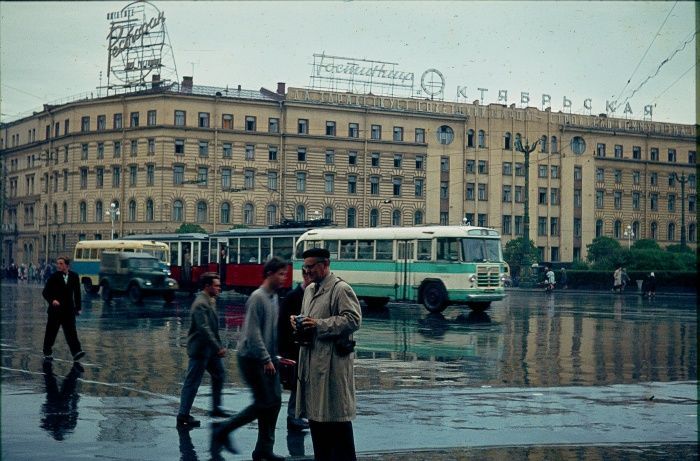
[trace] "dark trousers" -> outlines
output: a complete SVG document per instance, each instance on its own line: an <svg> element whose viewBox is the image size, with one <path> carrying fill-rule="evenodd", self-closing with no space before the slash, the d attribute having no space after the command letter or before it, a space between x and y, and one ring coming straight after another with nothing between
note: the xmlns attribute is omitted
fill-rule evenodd
<svg viewBox="0 0 700 461"><path fill-rule="evenodd" d="M215 355L208 357L190 357L189 361L187 374L182 389L179 415L189 415L192 406L203 377L205 370L210 373L212 385L212 408L215 410L221 406L221 398L225 373L222 362L221 357Z"/></svg>
<svg viewBox="0 0 700 461"><path fill-rule="evenodd" d="M43 354L47 356L52 354L52 349L55 342L58 331L62 326L66 341L70 349L72 355L74 355L82 350L80 342L78 339L76 327L76 319L73 313L66 313L51 307L49 310L43 345Z"/></svg>
<svg viewBox="0 0 700 461"><path fill-rule="evenodd" d="M356 461L356 457L353 430L351 421L343 422L320 422L309 420L311 434L314 452L314 461Z"/></svg>
<svg viewBox="0 0 700 461"><path fill-rule="evenodd" d="M232 431L257 419L258 423L258 437L254 454L262 456L272 454L275 440L275 428L281 405L281 388L278 374L268 375L264 373L263 366L259 360L239 356L238 361L241 374L253 393L253 403L235 415L220 424L216 435L221 438L225 437Z"/></svg>

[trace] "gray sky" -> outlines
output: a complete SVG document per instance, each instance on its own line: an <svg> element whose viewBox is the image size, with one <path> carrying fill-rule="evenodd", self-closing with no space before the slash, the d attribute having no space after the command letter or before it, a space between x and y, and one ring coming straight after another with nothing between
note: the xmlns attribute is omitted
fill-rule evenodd
<svg viewBox="0 0 700 461"><path fill-rule="evenodd" d="M487 88L484 103L497 102L499 90L508 90L508 103L520 104L520 92L529 92L532 106L539 107L542 93L551 95L553 111L561 110L564 96L572 101L572 112L585 114L584 99L591 98L593 114L605 112L607 100L614 100L631 76L622 101L669 58L629 101L633 119L642 119L644 105L655 104L653 120L692 124L696 122L695 6L693 2L380 2L153 2L156 6L164 12L179 76L194 75L194 84L275 89L278 80L297 87L309 86L313 53L317 53L396 62L399 70L415 73L417 82L427 68L439 69L446 79L444 100L457 100L457 86L466 87L469 101L480 98L478 88ZM68 2L0 3L0 79L2 121L10 121L45 104L85 92L96 92L100 70L106 83L108 12L121 10L128 2ZM623 116L621 107L615 115Z"/></svg>

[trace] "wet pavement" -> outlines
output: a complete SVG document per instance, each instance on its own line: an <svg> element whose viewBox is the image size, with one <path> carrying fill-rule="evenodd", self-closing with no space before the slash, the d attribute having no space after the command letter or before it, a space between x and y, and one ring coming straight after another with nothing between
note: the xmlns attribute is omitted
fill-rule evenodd
<svg viewBox="0 0 700 461"><path fill-rule="evenodd" d="M356 443L361 460L541 459L697 459L698 437L697 400L697 317L695 296L660 296L650 301L638 296L572 292L544 293L512 290L504 301L494 304L486 314L476 314L452 306L440 315L428 314L421 306L393 305L385 311L364 310L363 326L357 335L356 379L358 391L358 419L354 422ZM2 459L208 460L210 387L206 377L192 411L204 422L201 429L177 432L174 419L187 360L185 347L190 299L180 297L171 305L153 299L140 306L118 299L107 305L100 298L86 297L77 328L87 354L82 369L73 367L63 336L58 336L51 370L42 366L41 345L46 317L40 285L2 285ZM219 299L222 334L232 350L244 317L243 298L229 293ZM288 435L284 424L286 393L277 432L276 452L304 459L313 453L309 433ZM236 412L251 399L238 374L234 351L225 358L227 374L223 405ZM235 440L243 455L225 455L226 459L248 460L257 435L255 424L237 431Z"/></svg>

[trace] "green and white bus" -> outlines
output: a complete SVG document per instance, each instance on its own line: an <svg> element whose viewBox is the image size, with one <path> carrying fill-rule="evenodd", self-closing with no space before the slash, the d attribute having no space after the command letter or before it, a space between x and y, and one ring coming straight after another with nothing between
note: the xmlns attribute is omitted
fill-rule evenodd
<svg viewBox="0 0 700 461"><path fill-rule="evenodd" d="M349 228L320 228L307 231L297 240L294 265L294 281L301 280L302 252L309 248L320 247L328 249L331 255L331 271L351 285L360 299L364 300L370 307L381 307L390 301L400 301L422 303L429 312L441 312L450 304L467 304L472 310L482 311L488 308L491 302L503 299L506 295L501 275L505 265L503 258L499 233L493 229L469 226L426 226L422 227Z"/></svg>

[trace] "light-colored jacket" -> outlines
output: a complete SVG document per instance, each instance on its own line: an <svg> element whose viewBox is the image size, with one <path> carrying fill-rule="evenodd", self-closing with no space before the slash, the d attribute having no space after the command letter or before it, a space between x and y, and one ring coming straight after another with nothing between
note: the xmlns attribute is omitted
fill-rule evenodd
<svg viewBox="0 0 700 461"><path fill-rule="evenodd" d="M320 288L315 283L308 286L304 293L302 315L316 319L317 326L312 347L301 346L298 369L299 377L297 395L296 414L317 422L341 422L353 420L356 415L356 407L354 373L354 353L341 357L335 350L335 340L341 335L351 333L359 329L362 317L359 301L351 287L333 274L329 274L322 282Z"/></svg>

